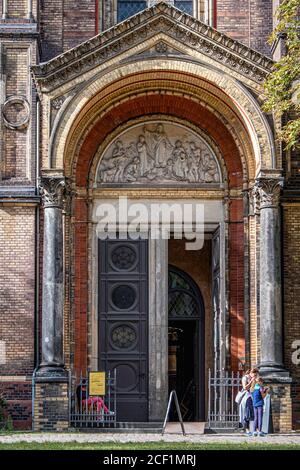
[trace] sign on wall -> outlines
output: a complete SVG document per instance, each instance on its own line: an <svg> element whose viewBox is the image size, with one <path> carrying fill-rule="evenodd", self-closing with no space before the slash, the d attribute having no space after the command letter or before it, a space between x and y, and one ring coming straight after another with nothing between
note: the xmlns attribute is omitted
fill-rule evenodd
<svg viewBox="0 0 300 470"><path fill-rule="evenodd" d="M106 376L105 372L99 372L91 371L93 372L89 372L89 396L101 396L105 395L106 392L105 387Z"/></svg>

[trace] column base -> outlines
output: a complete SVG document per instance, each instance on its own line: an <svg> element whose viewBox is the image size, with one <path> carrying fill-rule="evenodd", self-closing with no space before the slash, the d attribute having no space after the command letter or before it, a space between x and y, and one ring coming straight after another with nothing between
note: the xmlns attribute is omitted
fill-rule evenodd
<svg viewBox="0 0 300 470"><path fill-rule="evenodd" d="M40 368L35 375L34 380L34 401L33 424L33 431L53 431L55 432L67 430L69 427L69 379L67 370L59 367L49 367L45 366Z"/></svg>
<svg viewBox="0 0 300 470"><path fill-rule="evenodd" d="M63 366L59 366L55 365L56 366L43 365L42 363L36 372L35 377L35 381L38 382L45 382L43 381L49 382L53 381L56 382L60 381L63 382L67 382L69 378L69 376L68 372Z"/></svg>
<svg viewBox="0 0 300 470"><path fill-rule="evenodd" d="M281 380L271 379L265 381L267 386L269 386L271 390L271 414L272 418L273 432L278 433L288 433L292 431L292 410L291 387L291 379L282 378Z"/></svg>
<svg viewBox="0 0 300 470"><path fill-rule="evenodd" d="M290 379L289 372L285 369L283 365L269 362L263 362L258 366L259 370L259 374L264 378L277 379L286 379L289 383Z"/></svg>

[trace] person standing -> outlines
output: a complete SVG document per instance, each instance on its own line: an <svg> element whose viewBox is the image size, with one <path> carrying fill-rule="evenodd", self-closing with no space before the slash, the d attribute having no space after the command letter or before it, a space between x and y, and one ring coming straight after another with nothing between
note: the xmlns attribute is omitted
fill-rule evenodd
<svg viewBox="0 0 300 470"><path fill-rule="evenodd" d="M255 380L255 369L249 369L245 371L245 372L242 378L242 386L244 394L239 406L239 420L243 427L245 431L247 436L252 435L250 428L250 424L254 417L252 402L252 396L250 390L251 386Z"/></svg>
<svg viewBox="0 0 300 470"><path fill-rule="evenodd" d="M253 403L254 413L254 429L253 436L265 436L265 433L262 432L263 410L264 404L264 399L270 389L264 387L262 377L257 377L254 384L251 387L251 391Z"/></svg>

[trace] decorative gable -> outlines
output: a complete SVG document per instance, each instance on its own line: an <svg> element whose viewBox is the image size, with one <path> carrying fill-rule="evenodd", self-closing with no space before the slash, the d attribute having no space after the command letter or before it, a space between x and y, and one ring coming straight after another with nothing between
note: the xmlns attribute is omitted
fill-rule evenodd
<svg viewBox="0 0 300 470"><path fill-rule="evenodd" d="M104 63L130 49L161 33L182 45L187 46L192 50L199 52L220 64L259 84L263 82L266 76L272 70L273 63L269 58L212 28L206 24L165 3L161 2L154 6L139 13L132 17L72 49L45 63L32 67L34 78L40 91L48 92ZM159 40L152 53L161 54L175 53L180 54L179 50L170 51L165 41ZM151 54L151 50L146 53Z"/></svg>

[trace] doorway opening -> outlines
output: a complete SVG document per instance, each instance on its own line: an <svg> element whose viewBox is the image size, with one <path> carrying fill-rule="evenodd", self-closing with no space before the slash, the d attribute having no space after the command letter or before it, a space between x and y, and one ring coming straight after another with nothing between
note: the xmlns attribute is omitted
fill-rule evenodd
<svg viewBox="0 0 300 470"><path fill-rule="evenodd" d="M169 265L168 278L169 285L168 290L168 344L169 348L168 363L169 393L174 389L176 390L181 408L184 421L204 421L204 385L205 378L204 361L204 305L201 293L199 288L191 276L184 271L172 265ZM175 419L175 414L172 415L170 419Z"/></svg>

